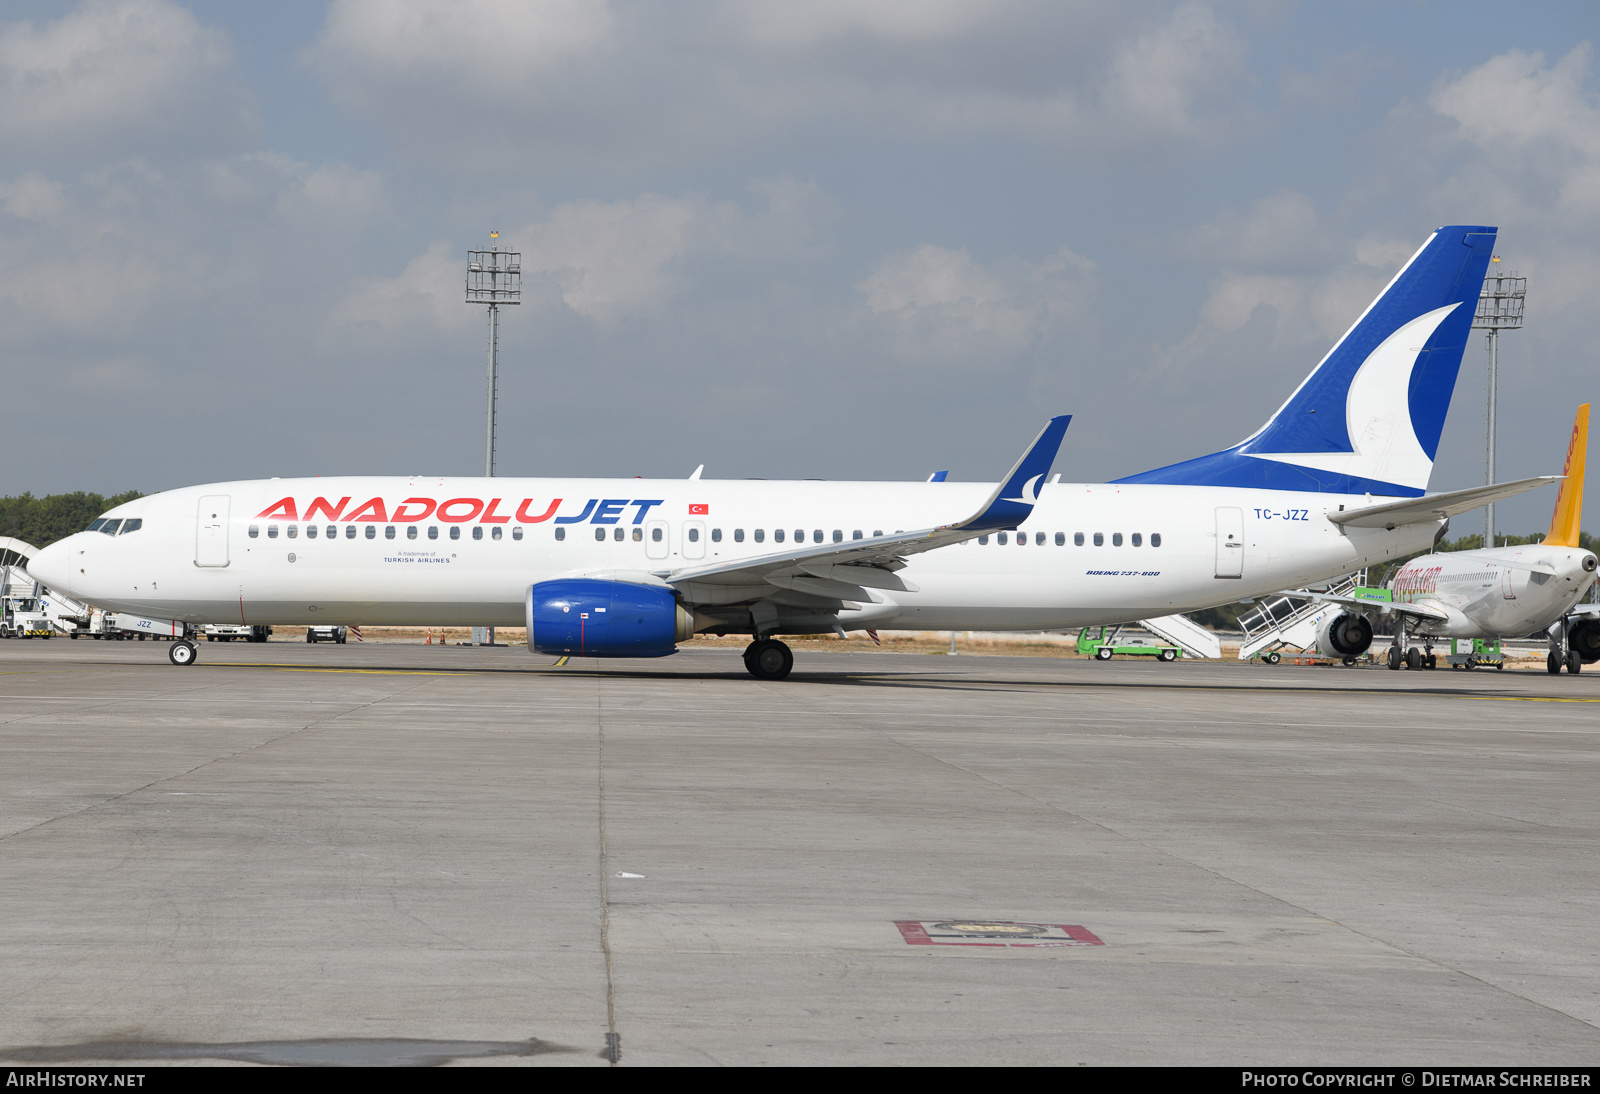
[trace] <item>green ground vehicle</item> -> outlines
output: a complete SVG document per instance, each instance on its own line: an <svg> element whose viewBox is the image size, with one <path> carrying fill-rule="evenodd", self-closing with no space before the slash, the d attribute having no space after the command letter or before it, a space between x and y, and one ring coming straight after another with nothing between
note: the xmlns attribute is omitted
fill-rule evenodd
<svg viewBox="0 0 1600 1094"><path fill-rule="evenodd" d="M1090 627L1082 629L1077 640L1077 648L1079 652L1098 660L1109 660L1116 655L1153 657L1161 661L1174 661L1183 655L1181 648L1170 644L1145 644L1132 639L1124 641L1119 638L1124 627L1120 625L1113 628L1102 627Z"/></svg>

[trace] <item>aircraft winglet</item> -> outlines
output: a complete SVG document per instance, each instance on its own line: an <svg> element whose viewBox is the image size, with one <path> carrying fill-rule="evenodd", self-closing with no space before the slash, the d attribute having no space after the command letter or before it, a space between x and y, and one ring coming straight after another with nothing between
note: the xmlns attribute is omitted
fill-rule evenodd
<svg viewBox="0 0 1600 1094"><path fill-rule="evenodd" d="M951 527L968 531L1013 528L1028 518L1059 450L1072 415L1062 415L1051 418L977 514Z"/></svg>
<svg viewBox="0 0 1600 1094"><path fill-rule="evenodd" d="M1585 403L1577 410L1562 479L1558 492L1551 524L1544 543L1555 546L1578 547L1580 538L1582 501L1586 462L1587 436L1590 404Z"/></svg>

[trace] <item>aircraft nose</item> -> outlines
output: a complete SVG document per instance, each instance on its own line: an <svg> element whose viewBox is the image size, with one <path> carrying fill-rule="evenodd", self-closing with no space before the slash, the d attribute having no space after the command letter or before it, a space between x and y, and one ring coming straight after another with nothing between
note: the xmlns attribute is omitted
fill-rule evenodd
<svg viewBox="0 0 1600 1094"><path fill-rule="evenodd" d="M73 537L47 545L26 562L26 570L34 578L54 590L72 596L72 578L74 572L71 566L72 548L68 545Z"/></svg>

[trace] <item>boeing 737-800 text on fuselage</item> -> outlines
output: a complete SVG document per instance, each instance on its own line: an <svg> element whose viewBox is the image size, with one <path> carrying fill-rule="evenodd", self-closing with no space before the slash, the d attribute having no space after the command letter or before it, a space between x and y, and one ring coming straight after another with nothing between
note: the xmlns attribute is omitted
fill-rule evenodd
<svg viewBox="0 0 1600 1094"><path fill-rule="evenodd" d="M1296 586L1430 546L1450 515L1542 484L1545 479L1424 496L1496 229L1453 225L1433 233L1276 414L1250 438L1225 451L1106 484L1046 482L1069 419L1053 418L999 486L942 482L800 482L604 479L316 478L217 483L145 497L110 511L93 528L46 547L29 565L35 577L72 597L184 628L201 622L527 625L529 647L546 654L630 657L666 655L695 632L751 634L744 662L757 678L782 678L794 661L777 635L869 628L1052 630L1187 611ZM175 663L191 662L196 648L185 640L171 648Z"/></svg>

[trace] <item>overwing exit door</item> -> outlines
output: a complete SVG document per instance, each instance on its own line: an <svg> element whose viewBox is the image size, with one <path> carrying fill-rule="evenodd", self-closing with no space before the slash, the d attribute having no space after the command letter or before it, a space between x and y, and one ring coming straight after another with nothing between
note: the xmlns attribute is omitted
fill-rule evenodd
<svg viewBox="0 0 1600 1094"><path fill-rule="evenodd" d="M1233 507L1219 507L1215 509L1216 521L1216 548L1215 577L1233 579L1242 578L1244 561L1243 518L1242 509Z"/></svg>
<svg viewBox="0 0 1600 1094"><path fill-rule="evenodd" d="M668 522L661 520L653 520L648 523L645 531L646 553L648 558L655 559L664 559L668 557L669 548L668 535Z"/></svg>
<svg viewBox="0 0 1600 1094"><path fill-rule="evenodd" d="M197 509L197 535L194 565L201 567L225 567L229 565L228 536L230 496L216 495L200 497Z"/></svg>

